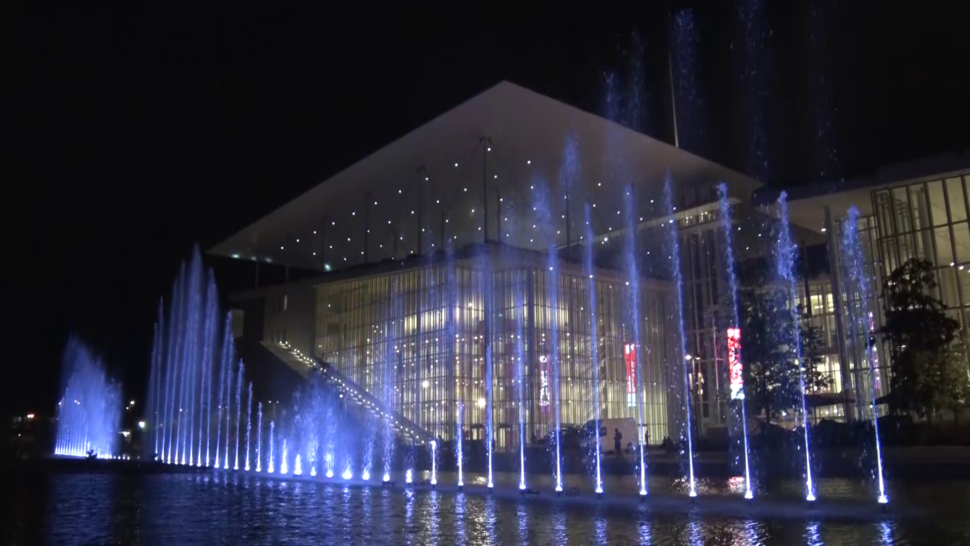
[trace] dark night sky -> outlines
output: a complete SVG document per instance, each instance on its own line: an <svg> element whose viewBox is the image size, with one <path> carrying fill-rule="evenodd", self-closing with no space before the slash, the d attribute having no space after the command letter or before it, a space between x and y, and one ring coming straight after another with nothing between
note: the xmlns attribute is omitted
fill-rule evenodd
<svg viewBox="0 0 970 546"><path fill-rule="evenodd" d="M12 93L4 119L7 132L6 237L14 249L5 256L6 324L4 410L43 412L54 405L60 380L60 354L72 329L91 343L134 396L141 397L158 297L168 293L179 263L197 242L204 250L370 152L504 78L591 111L603 112L603 76L612 70L622 82L632 82L631 32L637 27L642 43L644 117L631 122L655 137L671 141L667 72L668 10L658 1L655 8L599 16L585 12L503 13L496 8L446 13L363 13L285 9L177 11L159 7L23 12L14 17L13 60L3 80ZM821 1L823 17L815 21L805 0L775 4L765 13L767 33L759 58L766 154L771 158L769 184L802 183L823 168L832 177L870 172L876 165L970 148L970 33L954 2L905 3ZM746 41L731 2L687 3L696 7L699 48L697 82L695 132L710 158L743 171L748 163L750 116L743 113L740 52ZM223 295L252 285L252 266L211 259ZM821 166L817 134L820 123L828 127L822 147L838 147L838 159ZM807 35L824 30L825 46L812 48Z"/></svg>

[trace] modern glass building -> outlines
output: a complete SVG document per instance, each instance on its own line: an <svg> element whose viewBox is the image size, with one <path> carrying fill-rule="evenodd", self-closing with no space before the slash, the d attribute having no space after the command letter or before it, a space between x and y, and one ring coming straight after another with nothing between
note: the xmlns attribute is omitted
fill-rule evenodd
<svg viewBox="0 0 970 546"><path fill-rule="evenodd" d="M490 416L499 448L551 434L558 416L562 426L582 426L595 416L597 398L601 418L641 418L651 444L680 434L686 398L691 404L694 428L708 434L728 434L731 427L726 327L715 311L727 290L725 237L715 186L726 183L735 260L746 261L765 255L765 227L776 215L775 196L750 178L596 116L505 82L457 107L352 166L211 249L209 253L252 262L257 280L260 264L270 263L319 272L314 278L234 295L235 304L245 311L246 332L283 359L282 345L313 357L428 436L483 438ZM821 369L833 379L829 392L815 394L811 419L867 419L864 393L873 380L881 396L888 386L888 352L878 347L875 378L869 372L860 312L871 311L871 330L882 323L878 290L863 304L843 280L839 229L849 207L857 205L866 266L875 286L902 261L918 254L938 265L941 298L964 325L970 277L970 240L966 187L970 163L966 154L914 168L882 170L870 179L845 182L834 193L818 185L789 191L791 232L808 260L825 262L800 278L796 298L805 322L817 328L825 341ZM683 284L679 295L671 276L672 249L665 235L675 228ZM670 209L664 203L664 182L672 188ZM492 355L492 377L487 377L487 355ZM491 382L491 413L485 385Z"/></svg>

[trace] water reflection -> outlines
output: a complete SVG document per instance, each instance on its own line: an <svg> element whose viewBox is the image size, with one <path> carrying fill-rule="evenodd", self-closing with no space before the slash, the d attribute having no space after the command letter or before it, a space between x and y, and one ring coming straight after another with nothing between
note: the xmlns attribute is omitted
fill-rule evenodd
<svg viewBox="0 0 970 546"><path fill-rule="evenodd" d="M313 482L297 479L272 479L220 472L185 475L67 474L15 477L12 487L5 487L6 505L16 507L0 516L4 529L11 529L7 543L185 543L277 544L286 542L340 544L402 543L419 544L620 544L643 543L690 544L888 544L911 543L953 544L968 543L970 528L962 508L970 497L970 483L916 484L906 491L897 483L897 498L909 498L928 514L894 519L893 513L861 521L776 517L772 518L723 516L704 511L709 504L700 502L691 514L661 511L658 506L620 505L592 500L521 499L516 495L437 492L371 488Z"/></svg>

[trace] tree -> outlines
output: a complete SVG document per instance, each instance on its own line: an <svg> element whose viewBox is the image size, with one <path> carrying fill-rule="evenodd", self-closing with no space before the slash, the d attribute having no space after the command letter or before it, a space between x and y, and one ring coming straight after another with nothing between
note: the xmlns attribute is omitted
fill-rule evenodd
<svg viewBox="0 0 970 546"><path fill-rule="evenodd" d="M744 365L744 387L745 401L755 413L763 410L769 425L774 414L782 410L801 409L802 403L801 381L804 377L806 391L824 389L830 385L830 378L816 369L822 358L818 355L823 345L818 330L798 324L802 357L799 362L795 345L795 324L790 305L790 290L768 284L765 271L755 271L738 291L737 301L742 343L741 358Z"/></svg>
<svg viewBox="0 0 970 546"><path fill-rule="evenodd" d="M956 346L952 347L960 325L946 314L944 304L933 295L937 289L936 274L933 263L913 257L893 271L883 284L883 299L886 323L878 332L890 344L891 372L889 406L893 413L914 413L922 417L934 414L944 395L935 391L945 387L942 382L944 377L953 377L948 369L956 354L965 354ZM961 365L966 372L966 359Z"/></svg>
<svg viewBox="0 0 970 546"><path fill-rule="evenodd" d="M960 411L967 406L970 395L970 377L967 366L967 341L965 335L960 335L941 352L921 351L921 363L918 391L922 405L926 408L925 413L931 420L945 410L950 410L958 421Z"/></svg>

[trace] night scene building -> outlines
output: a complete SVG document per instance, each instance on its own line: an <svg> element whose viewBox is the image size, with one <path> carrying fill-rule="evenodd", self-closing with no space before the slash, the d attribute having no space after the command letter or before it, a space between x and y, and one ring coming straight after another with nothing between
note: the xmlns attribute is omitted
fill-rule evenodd
<svg viewBox="0 0 970 546"><path fill-rule="evenodd" d="M556 388L561 426L581 426L594 417L597 398L602 419L638 418L637 391L643 398L643 424L651 444L676 435L683 418L683 397L690 396L694 425L707 434L727 430L731 419L728 329L713 312L728 289L718 187L725 184L736 261L754 260L765 253L764 225L774 221L774 194L749 177L652 138L505 81L386 146L211 249L212 254L256 262L271 263L320 273L310 278L233 295L233 304L245 314L243 332L299 371L319 364L428 436L452 438L460 426L471 440L487 437L486 353L492 358L492 413L496 444L503 448L556 429ZM840 184L837 194L817 185L789 194L792 237L809 261L819 255L823 267L807 268L796 288L803 319L821 330L826 347L821 370L833 379L828 402L813 410L813 418L865 419L854 392L869 385L846 319L853 295L842 292L838 270L827 257L839 255L839 225L850 205L858 206L867 267L878 282L909 256L921 256L938 265L941 298L963 325L970 296L970 236L966 188L970 159L965 155L880 171L873 178ZM670 224L676 225L683 320L678 316L678 289L671 272ZM869 304L877 327L882 305ZM672 194L668 208L663 187L668 179ZM888 374L886 357L879 359L880 374ZM518 430L519 410L524 411L525 431ZM877 386L884 395L888 380Z"/></svg>

